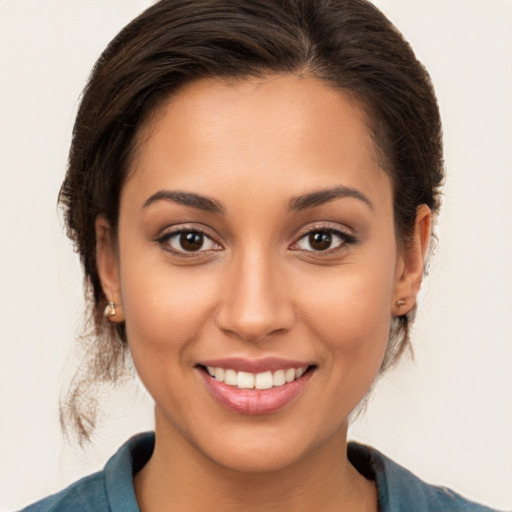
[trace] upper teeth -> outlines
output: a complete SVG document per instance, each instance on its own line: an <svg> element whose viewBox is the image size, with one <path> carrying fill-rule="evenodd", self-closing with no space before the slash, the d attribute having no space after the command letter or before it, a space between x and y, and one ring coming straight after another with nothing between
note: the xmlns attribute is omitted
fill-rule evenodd
<svg viewBox="0 0 512 512"><path fill-rule="evenodd" d="M303 375L307 368L305 367L301 368L281 369L274 372L268 371L255 374L241 371L237 372L234 370L208 366L207 369L209 374L217 380L231 386L235 386L241 389L256 389L263 390L282 385L293 381Z"/></svg>

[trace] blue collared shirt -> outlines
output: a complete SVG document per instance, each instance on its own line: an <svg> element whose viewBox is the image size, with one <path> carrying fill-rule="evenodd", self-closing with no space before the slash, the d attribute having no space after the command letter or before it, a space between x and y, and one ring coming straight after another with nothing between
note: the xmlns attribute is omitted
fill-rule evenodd
<svg viewBox="0 0 512 512"><path fill-rule="evenodd" d="M107 463L104 470L83 478L57 494L48 497L26 508L21 512L140 512L136 498L133 483L133 475L144 466L151 456L154 445L154 433L146 433L135 436L125 443ZM447 488L429 485L373 448L354 443L348 443L348 457L361 474L377 482L380 512L497 512L467 500Z"/></svg>

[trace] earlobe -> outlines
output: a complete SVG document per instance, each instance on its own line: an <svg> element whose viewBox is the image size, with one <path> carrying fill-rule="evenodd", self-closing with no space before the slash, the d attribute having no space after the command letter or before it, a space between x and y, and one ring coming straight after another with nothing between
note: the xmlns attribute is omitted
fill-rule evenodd
<svg viewBox="0 0 512 512"><path fill-rule="evenodd" d="M102 216L98 216L95 223L96 235L96 262L98 273L103 291L107 299L107 303L105 311L105 316L111 323L118 323L124 321L124 316L122 312L118 263L117 253L110 226L107 220Z"/></svg>
<svg viewBox="0 0 512 512"><path fill-rule="evenodd" d="M413 309L416 303L416 299L421 283L431 235L431 213L430 208L426 205L422 203L417 210L415 224L412 238L402 249L397 264L395 291L393 298L392 311L393 316L401 316L406 314Z"/></svg>

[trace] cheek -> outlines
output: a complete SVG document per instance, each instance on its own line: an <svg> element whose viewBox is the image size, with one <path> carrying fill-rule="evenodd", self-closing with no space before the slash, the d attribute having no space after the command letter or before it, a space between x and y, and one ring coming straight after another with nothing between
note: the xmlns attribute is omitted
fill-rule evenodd
<svg viewBox="0 0 512 512"><path fill-rule="evenodd" d="M314 331L313 336L322 340L326 357L343 375L367 373L371 381L377 373L386 349L389 334L391 318L391 303L394 286L394 260L392 249L389 256L378 259L370 258L371 264L357 262L331 270L319 281L312 280L303 287L309 291L302 301L302 316L305 324Z"/></svg>
<svg viewBox="0 0 512 512"><path fill-rule="evenodd" d="M317 302L314 307L311 307L308 314L317 319L309 323L322 333L321 337L333 352L343 352L352 359L363 355L366 362L373 359L379 359L385 349L388 337L391 320L389 306L388 294L378 294L374 287L369 287L365 290L361 285L353 289L345 283L344 290L335 294L325 294L331 297L330 301L322 300Z"/></svg>
<svg viewBox="0 0 512 512"><path fill-rule="evenodd" d="M128 260L124 262L125 270L121 276L123 306L125 310L127 337L133 362L140 379L157 404L163 405L163 409L175 411L174 418L185 417L188 401L185 405L179 398L186 395L193 400L197 391L192 380L193 372L188 371L194 364L193 350L204 336L204 331L212 314L212 286L207 277L202 279L203 286L197 287L197 276L192 276L185 269L172 270L168 264L141 265L137 262Z"/></svg>
<svg viewBox="0 0 512 512"><path fill-rule="evenodd" d="M201 335L201 331L205 326L205 321L211 314L215 289L208 275L198 275L197 269L173 268L161 257L156 261L145 261L143 256L137 257L136 253L127 255L121 265L121 289L123 305L125 312L127 334L132 354L144 349L145 357L172 355L175 360L186 358L187 350Z"/></svg>
<svg viewBox="0 0 512 512"><path fill-rule="evenodd" d="M329 411L332 424L336 425L340 418L347 418L365 396L378 375L386 351L391 320L388 302L389 286L376 287L374 280L371 286L354 278L350 280L344 280L342 291L335 292L332 285L324 300L310 306L308 314L311 314L309 325L314 330L313 337L322 340L322 369L327 377L322 399L324 409Z"/></svg>

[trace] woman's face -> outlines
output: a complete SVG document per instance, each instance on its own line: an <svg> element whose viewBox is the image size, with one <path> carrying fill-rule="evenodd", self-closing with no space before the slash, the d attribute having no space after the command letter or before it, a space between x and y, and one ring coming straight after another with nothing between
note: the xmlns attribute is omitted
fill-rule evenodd
<svg viewBox="0 0 512 512"><path fill-rule="evenodd" d="M399 314L394 303L409 292L407 258L396 250L391 181L379 166L363 111L352 98L313 79L286 75L238 82L202 80L185 87L153 115L140 134L137 155L122 193L116 255L100 243L97 261L106 294L122 304L130 350L139 376L155 401L157 437L224 466L245 471L278 469L345 441L348 416L364 396L378 372L386 349L392 314Z"/></svg>

